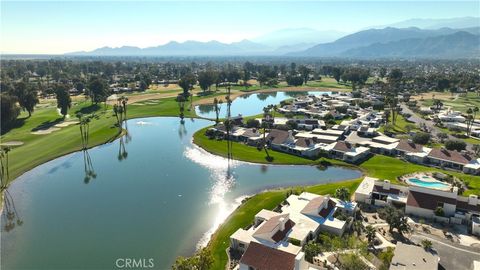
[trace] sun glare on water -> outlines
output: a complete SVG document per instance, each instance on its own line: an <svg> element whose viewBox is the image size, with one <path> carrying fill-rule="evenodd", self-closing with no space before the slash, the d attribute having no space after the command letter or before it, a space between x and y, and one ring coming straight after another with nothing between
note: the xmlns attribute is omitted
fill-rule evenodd
<svg viewBox="0 0 480 270"><path fill-rule="evenodd" d="M237 161L229 161L225 158L211 154L204 150L194 146L195 147L187 147L184 154L187 158L206 168L210 171L210 177L213 182L210 192L210 198L208 204L213 207L218 207L218 211L215 217L213 225L208 231L204 233L197 245L197 249L206 246L211 236L228 216L241 202L245 196L235 199L234 202L229 202L225 199L225 195L232 189L235 184L235 175L232 170L240 163Z"/></svg>

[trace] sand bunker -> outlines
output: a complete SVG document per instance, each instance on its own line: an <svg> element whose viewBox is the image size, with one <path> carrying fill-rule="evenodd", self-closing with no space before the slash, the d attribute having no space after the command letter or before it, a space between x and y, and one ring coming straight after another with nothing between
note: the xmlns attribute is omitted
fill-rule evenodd
<svg viewBox="0 0 480 270"><path fill-rule="evenodd" d="M31 134L38 135L42 135L49 134L55 131L59 130L61 129L56 127L52 127L47 129L42 130L38 130L38 131L31 132Z"/></svg>
<svg viewBox="0 0 480 270"><path fill-rule="evenodd" d="M68 127L70 125L77 124L80 122L76 121L66 121L68 122L64 122L54 125L54 127L60 128L64 127Z"/></svg>
<svg viewBox="0 0 480 270"><path fill-rule="evenodd" d="M11 141L7 142L4 142L0 143L1 146L19 146L24 144L24 142L20 141Z"/></svg>

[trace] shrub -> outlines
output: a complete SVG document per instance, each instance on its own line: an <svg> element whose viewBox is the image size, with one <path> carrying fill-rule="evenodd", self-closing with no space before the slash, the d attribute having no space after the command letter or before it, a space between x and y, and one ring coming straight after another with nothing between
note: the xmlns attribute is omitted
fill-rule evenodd
<svg viewBox="0 0 480 270"><path fill-rule="evenodd" d="M297 75L298 76L290 76L290 75L286 77L286 81L288 85L295 86L300 86L302 85L304 81L302 77Z"/></svg>
<svg viewBox="0 0 480 270"><path fill-rule="evenodd" d="M450 126L449 131L457 133L461 132L461 129L457 127L451 127Z"/></svg>
<svg viewBox="0 0 480 270"><path fill-rule="evenodd" d="M412 136L412 139L414 143L424 145L429 143L431 136L429 133L421 132L419 132Z"/></svg>
<svg viewBox="0 0 480 270"><path fill-rule="evenodd" d="M303 248L303 250L305 254L305 260L311 263L313 263L313 257L317 256L321 251L321 249L319 245L313 242L309 242L311 243L307 243Z"/></svg>
<svg viewBox="0 0 480 270"><path fill-rule="evenodd" d="M297 239L291 238L290 237L289 242L294 245L299 246L301 245L301 241Z"/></svg>
<svg viewBox="0 0 480 270"><path fill-rule="evenodd" d="M299 126L298 125L294 120L288 120L286 123L287 128L290 129L295 129Z"/></svg>
<svg viewBox="0 0 480 270"><path fill-rule="evenodd" d="M436 216L444 217L443 216L445 215L444 210L442 207L437 207L434 212Z"/></svg>
<svg viewBox="0 0 480 270"><path fill-rule="evenodd" d="M347 106L343 106L341 107L337 107L336 110L337 112L345 114L346 112L347 114L348 108Z"/></svg>
<svg viewBox="0 0 480 270"><path fill-rule="evenodd" d="M361 98L361 92L357 91L353 91L352 93L352 97L355 98Z"/></svg>
<svg viewBox="0 0 480 270"><path fill-rule="evenodd" d="M375 102L373 105L373 109L376 110L384 110L385 105L384 102Z"/></svg>
<svg viewBox="0 0 480 270"><path fill-rule="evenodd" d="M431 241L427 239L423 239L421 242L422 247L426 250L430 250L432 247L432 243Z"/></svg>
<svg viewBox="0 0 480 270"><path fill-rule="evenodd" d="M258 120L254 119L248 119L247 122L247 127L252 128L256 128L260 127L260 122Z"/></svg>
<svg viewBox="0 0 480 270"><path fill-rule="evenodd" d="M450 150L454 150L461 151L466 149L466 144L464 141L456 140L447 140L445 143L445 145L446 149Z"/></svg>

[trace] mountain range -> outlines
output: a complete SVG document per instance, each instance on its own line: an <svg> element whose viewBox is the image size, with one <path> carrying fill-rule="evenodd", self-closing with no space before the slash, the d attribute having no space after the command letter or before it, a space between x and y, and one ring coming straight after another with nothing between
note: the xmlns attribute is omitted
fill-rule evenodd
<svg viewBox="0 0 480 270"><path fill-rule="evenodd" d="M372 26L363 30L374 28L380 29L385 27L404 28L415 27L423 29L429 29L452 28L465 28L478 27L480 24L480 17L456 17L458 18L434 19L428 19L416 18L398 22L392 24L377 26Z"/></svg>
<svg viewBox="0 0 480 270"><path fill-rule="evenodd" d="M290 47L298 45L307 44L313 45L321 43L332 42L348 33L331 30L329 31L321 31L309 28L289 28L287 29L283 29L271 32L251 39L254 42L266 45L270 47Z"/></svg>
<svg viewBox="0 0 480 270"><path fill-rule="evenodd" d="M384 43L375 43L368 46L355 48L346 51L341 55L353 58L450 58L476 58L480 57L480 36L464 31L460 31L452 34L436 36L424 38L415 38L405 39Z"/></svg>
<svg viewBox="0 0 480 270"><path fill-rule="evenodd" d="M291 53L289 55L296 56L325 57L350 57L361 58L384 57L397 57L402 58L421 57L420 51L429 51L430 49L444 47L444 50L437 50L435 54L422 54L426 57L444 58L461 57L466 57L478 55L477 51L480 46L478 39L480 32L480 27L461 29L444 28L433 30L426 30L413 27L407 28L396 28L389 27L382 29L371 29L358 32L341 38L333 42L320 44L303 51ZM458 51L461 47L465 48L463 52ZM443 42L435 45L435 42Z"/></svg>
<svg viewBox="0 0 480 270"><path fill-rule="evenodd" d="M179 42L173 41L159 46L144 48L125 46L115 48L103 47L87 52L73 52L66 55L89 56L261 56L277 56L284 55L298 57L338 57L361 58L455 58L480 57L480 18L464 17L466 18L440 19L414 19L393 24L398 27L387 26L380 29L372 28L346 35L335 31L320 31L308 28L296 28L280 30L257 37L250 40L245 39L241 41L227 44L217 41L210 41L206 42L194 41ZM424 29L417 27L400 27L407 25L422 25ZM441 28L434 28L441 25Z"/></svg>
<svg viewBox="0 0 480 270"><path fill-rule="evenodd" d="M83 56L87 55L104 56L171 56L194 55L213 55L211 56L227 55L263 54L273 50L267 46L247 40L243 40L241 41L228 44L217 41L202 42L196 41L187 41L180 43L181 42L172 41L166 44L154 47L141 48L130 46L124 46L115 48L109 47L102 47L89 52L82 51L78 52L68 53L68 55L76 55Z"/></svg>

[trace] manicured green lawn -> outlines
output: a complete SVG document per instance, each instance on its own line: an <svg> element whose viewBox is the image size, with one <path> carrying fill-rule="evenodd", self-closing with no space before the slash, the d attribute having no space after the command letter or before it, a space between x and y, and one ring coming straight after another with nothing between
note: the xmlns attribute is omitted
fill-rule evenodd
<svg viewBox="0 0 480 270"><path fill-rule="evenodd" d="M468 92L467 95L459 95L456 99L453 95L447 99L442 99L443 107L451 107L455 110L462 111L460 112L466 113L467 109L469 108L480 107L480 96L475 93L471 92ZM421 102L423 106L433 106L433 99L426 99ZM477 119L480 118L480 114L477 114L476 117Z"/></svg>
<svg viewBox="0 0 480 270"><path fill-rule="evenodd" d="M356 179L356 180L303 187L288 188L260 193L251 198L234 211L222 225L217 230L210 241L208 247L211 251L214 259L214 263L212 269L223 269L228 260L226 250L230 243L229 238L237 229L246 227L252 222L256 213L263 209L273 209L286 198L286 191L293 189L297 191L302 190L318 194L333 194L337 188L342 187L348 188L352 194L362 179ZM396 177L409 173L421 171L439 171L451 174L470 182L471 189L467 191L464 195L473 194L480 194L480 180L478 176L474 176L432 168L404 162L395 158L377 155L358 166L362 169L370 176L382 179L388 179L395 183L400 184Z"/></svg>
<svg viewBox="0 0 480 270"><path fill-rule="evenodd" d="M322 160L327 160L333 164L350 166L348 164L337 160L321 158L313 160L297 156L270 150L268 152L273 159L272 161L268 161L266 152L263 150L259 151L256 147L249 146L242 143L232 142L233 159L257 163L274 164L288 164L311 165L317 164ZM206 127L196 132L193 137L194 139L194 143L211 153L226 157L227 155L227 141L225 140L221 141L209 139L205 134Z"/></svg>
<svg viewBox="0 0 480 270"><path fill-rule="evenodd" d="M81 142L78 125L72 125L45 135L37 135L31 134L32 130L48 124L52 126L56 123L61 122L61 117L57 112L55 100L50 100L39 105L32 116L28 118L26 113L22 113L18 120L21 124L1 136L1 142L16 141L23 141L24 145L13 148L9 155L9 163L10 181L27 171L47 161L72 152L80 150ZM74 118L77 111L83 110L96 113L97 117L90 125L90 131L89 148L112 140L119 135L118 130L115 126L116 121L110 106L99 105L94 110L90 102L82 101L76 101L68 112ZM156 116L179 116L179 106L174 98L162 98L153 100L148 100L128 105L127 115L129 119L134 118ZM312 164L313 161L297 158L292 158L287 154L278 155L274 154L275 159L274 163ZM225 92L220 87L218 92L214 92L204 97L196 93L193 100L218 96L225 96ZM185 103L185 117L196 117L194 109L190 107L190 102ZM259 161L265 158L256 153ZM175 90L166 90L163 92L178 92Z"/></svg>
<svg viewBox="0 0 480 270"><path fill-rule="evenodd" d="M411 125L413 129L411 130L413 131L418 130L418 127L413 123L407 121L402 115L398 115L394 126L392 130L390 130L390 132L397 133L408 133L408 131L406 127L407 125ZM383 125L377 130L380 132L385 132L385 125ZM391 116L389 116L389 122L391 125Z"/></svg>
<svg viewBox="0 0 480 270"><path fill-rule="evenodd" d="M307 90L313 88L326 88L326 90L330 89L334 89L344 91L351 91L351 85L342 83L340 84L336 82L333 78L322 78L322 81L309 81L305 84L301 86L294 88L304 88ZM232 89L239 90L244 92L248 92L257 90L275 88L285 88L294 87L288 85L284 80L277 85L273 87L268 86L264 86L254 85L250 87L246 90L244 86L233 86Z"/></svg>
<svg viewBox="0 0 480 270"><path fill-rule="evenodd" d="M467 143L474 144L480 144L480 139L472 138L468 137L470 138L458 138L456 139L461 140ZM447 128L443 127L439 127L440 130L442 130L442 132L455 136L456 134L456 132L452 131ZM464 134L467 133L464 131L459 133Z"/></svg>
<svg viewBox="0 0 480 270"><path fill-rule="evenodd" d="M364 162L359 167L366 171L367 175L373 177L381 179L387 179L392 181L392 183L402 184L396 179L400 176L415 172L434 172L432 171L442 172L453 175L465 181L469 181L470 188L462 195L476 194L480 195L480 177L478 176L469 175L457 172L443 170L435 168L410 163L391 157L379 155L375 155L375 156Z"/></svg>
<svg viewBox="0 0 480 270"><path fill-rule="evenodd" d="M15 140L24 142L24 146L14 147L9 154L9 170L10 176L9 181L11 181L23 173L45 162L63 155L76 151L81 150L81 140L78 125L72 125L45 135L37 135L31 134L31 130L47 123L53 123L62 119L58 114L54 105L42 108L38 108L29 119L24 113L18 118L25 123L17 128L11 130L1 137L2 142L6 142ZM99 105L94 111L97 116L90 124L89 148L115 139L119 134L118 128L115 126L116 120L110 106ZM132 105L128 105L127 114L128 119L132 118L156 116L178 116L179 112L177 103L173 98L159 99L157 104L148 104L143 102L144 106ZM82 110L91 111L93 107L90 102L79 102L70 109L69 114L73 116L71 120L76 120L75 112ZM185 110L185 117L191 117L195 116L194 111Z"/></svg>
<svg viewBox="0 0 480 270"><path fill-rule="evenodd" d="M322 80L320 81L311 81L307 82L306 87L320 87L337 89L341 89L346 90L344 89L351 90L351 85L342 83L340 84L336 82L333 78L322 78Z"/></svg>
<svg viewBox="0 0 480 270"><path fill-rule="evenodd" d="M227 248L230 244L229 240L231 235L239 228L243 228L252 223L256 214L263 209L273 209L286 198L287 191L292 190L300 191L303 190L318 194L333 194L337 188L346 187L352 194L362 179L357 179L351 181L323 184L311 186L280 189L266 192L260 193L252 197L236 209L217 230L210 241L208 247L212 252L214 263L211 269L224 269L228 259L226 252Z"/></svg>

